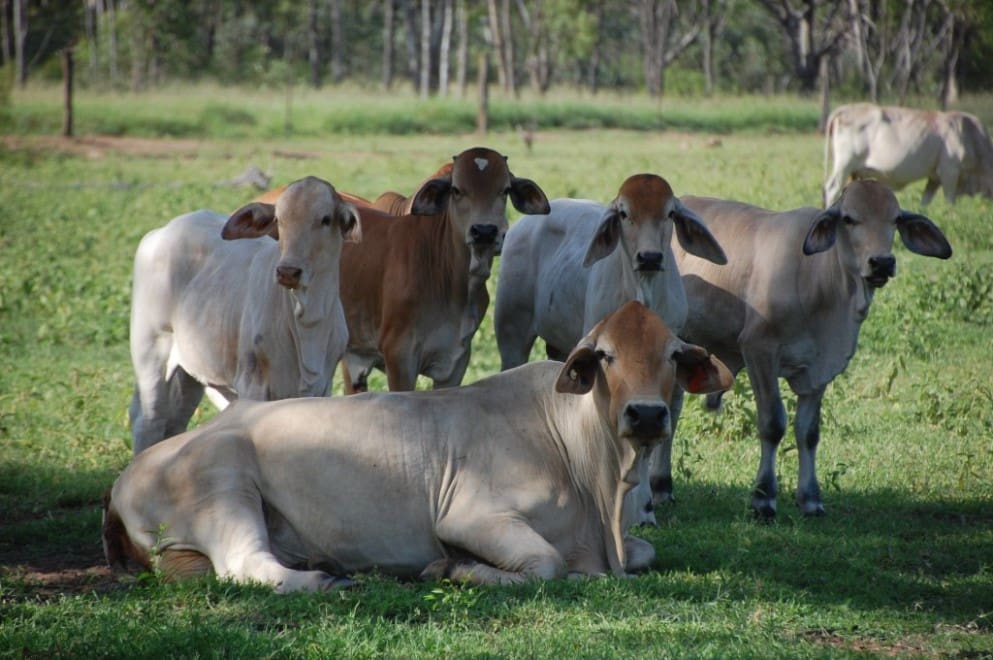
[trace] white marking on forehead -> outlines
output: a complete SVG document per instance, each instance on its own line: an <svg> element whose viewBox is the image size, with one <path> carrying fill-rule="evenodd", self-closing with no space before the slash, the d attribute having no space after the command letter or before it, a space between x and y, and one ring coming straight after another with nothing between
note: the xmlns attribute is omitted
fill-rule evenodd
<svg viewBox="0 0 993 660"><path fill-rule="evenodd" d="M475 158L474 161L481 172L485 170L489 164L489 160L485 158Z"/></svg>

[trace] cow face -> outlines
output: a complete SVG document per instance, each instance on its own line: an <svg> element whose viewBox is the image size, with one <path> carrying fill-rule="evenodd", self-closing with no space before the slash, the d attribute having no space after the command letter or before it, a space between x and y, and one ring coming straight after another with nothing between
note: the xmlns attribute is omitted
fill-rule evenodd
<svg viewBox="0 0 993 660"><path fill-rule="evenodd" d="M682 341L672 333L660 318L639 302L632 300L600 321L570 354L558 377L555 390L562 393L585 394L595 389L598 402L618 437L628 440L637 448L646 448L671 436L671 423L669 405L676 384L693 393L722 391L731 387L734 379L725 365L702 348Z"/></svg>
<svg viewBox="0 0 993 660"><path fill-rule="evenodd" d="M687 251L720 264L726 263L726 257L714 238L696 215L683 206L665 179L653 174L639 174L630 177L623 183L616 198L609 206L591 242L584 260L584 268L607 256L620 246L625 254L625 260L635 272L643 288L658 273L673 265L666 262L673 230Z"/></svg>
<svg viewBox="0 0 993 660"><path fill-rule="evenodd" d="M872 289L883 287L895 274L896 259L892 253L893 234L898 231L906 247L914 253L945 259L951 257L952 249L939 228L925 216L901 210L891 190L879 182L868 180L860 180L852 183L845 189L840 199L816 218L804 241L803 253L809 255L828 250L837 243L839 256L848 272L859 274Z"/></svg>
<svg viewBox="0 0 993 660"><path fill-rule="evenodd" d="M470 248L470 274L487 277L493 256L499 254L508 225L506 207L508 197L519 211L530 214L547 214L550 210L547 198L541 189L531 180L514 177L508 169L506 157L488 148L476 147L455 156L449 174L430 179L416 193L411 207L412 213L420 215L436 215L447 212L456 230Z"/></svg>
<svg viewBox="0 0 993 660"><path fill-rule="evenodd" d="M292 183L282 192L275 204L254 202L239 209L229 218L222 231L222 237L226 240L253 238L268 236L279 241L280 255L274 273L275 282L292 291L304 307L308 289L316 275L330 272L337 274L343 240L358 242L361 238L361 228L357 212L352 205L342 200L331 184L315 177L308 177Z"/></svg>

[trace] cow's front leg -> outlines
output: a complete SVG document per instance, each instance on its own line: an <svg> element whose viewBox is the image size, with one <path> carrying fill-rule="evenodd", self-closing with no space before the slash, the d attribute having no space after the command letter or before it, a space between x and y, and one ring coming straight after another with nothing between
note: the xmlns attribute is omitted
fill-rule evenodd
<svg viewBox="0 0 993 660"><path fill-rule="evenodd" d="M786 428L786 414L780 394L775 360L765 356L745 355L746 366L756 401L758 430L761 443L761 457L752 499L752 509L756 516L762 519L771 519L776 517L778 484L775 469L775 461L778 448Z"/></svg>
<svg viewBox="0 0 993 660"><path fill-rule="evenodd" d="M481 561L442 560L429 566L421 575L426 578L448 577L454 580L480 584L515 584L531 579L547 580L564 577L567 571L566 562L559 552L524 521L508 515L476 515L465 521L446 520L437 525L438 539L447 545L465 550Z"/></svg>
<svg viewBox="0 0 993 660"><path fill-rule="evenodd" d="M803 514L811 517L825 514L816 473L816 453L820 437L820 421L821 405L825 388L816 389L812 394L798 395L797 410L794 425L799 461L798 486L796 496L797 503Z"/></svg>

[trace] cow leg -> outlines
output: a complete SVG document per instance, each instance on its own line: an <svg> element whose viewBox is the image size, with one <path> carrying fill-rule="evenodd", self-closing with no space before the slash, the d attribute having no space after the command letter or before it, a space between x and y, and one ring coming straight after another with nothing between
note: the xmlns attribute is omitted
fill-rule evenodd
<svg viewBox="0 0 993 660"><path fill-rule="evenodd" d="M803 514L810 516L819 516L825 513L821 498L820 490L816 474L816 453L820 437L820 422L821 404L825 390L824 386L810 394L798 395L797 410L794 422L794 427L798 450L799 466L798 486L796 495L797 503Z"/></svg>
<svg viewBox="0 0 993 660"><path fill-rule="evenodd" d="M923 206L929 205L939 188L940 182L937 178L932 177L927 180L925 188L922 195L921 204Z"/></svg>
<svg viewBox="0 0 993 660"><path fill-rule="evenodd" d="M624 543L626 559L625 570L632 573L639 572L646 570L650 567L656 556L655 548L650 542L627 534L624 538Z"/></svg>
<svg viewBox="0 0 993 660"><path fill-rule="evenodd" d="M186 431L190 420L197 406L202 399L205 387L181 368L177 366L169 383L170 390L169 394L171 411L166 424L166 438Z"/></svg>
<svg viewBox="0 0 993 660"><path fill-rule="evenodd" d="M779 387L777 374L778 370L774 357L760 355L745 355L745 363L756 401L758 430L761 443L761 458L752 499L752 508L756 516L763 519L771 519L775 517L777 508L776 498L778 489L775 467L775 461L778 448L786 428L786 414Z"/></svg>
<svg viewBox="0 0 993 660"><path fill-rule="evenodd" d="M404 346L400 346L392 350L384 351L385 366L389 391L413 391L416 387L417 373L417 357L413 350L409 350Z"/></svg>
<svg viewBox="0 0 993 660"><path fill-rule="evenodd" d="M136 383L129 411L133 440L133 452L135 456L145 449L167 437L167 428L172 412L171 408L170 383L164 377L168 360L172 347L172 333L159 334L154 332L145 332L132 327L131 351L136 377Z"/></svg>
<svg viewBox="0 0 993 660"><path fill-rule="evenodd" d="M461 515L453 513L437 524L436 532L440 541L447 545L462 549L479 558L480 562L449 562L444 568L443 576L478 584L509 584L520 583L530 579L552 579L564 577L567 571L566 562L559 552L524 521L507 515L487 515L476 512ZM422 574L426 577L437 576L439 566L433 565L435 570Z"/></svg>

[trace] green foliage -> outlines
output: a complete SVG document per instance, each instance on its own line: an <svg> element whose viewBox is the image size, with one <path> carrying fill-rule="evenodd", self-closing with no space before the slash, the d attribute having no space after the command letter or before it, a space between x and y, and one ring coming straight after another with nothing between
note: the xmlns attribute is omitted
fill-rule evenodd
<svg viewBox="0 0 993 660"><path fill-rule="evenodd" d="M283 97L208 89L151 97L158 108L144 107L140 98L97 95L86 110L94 123L104 114L126 134L176 122L192 135L222 135L196 142L143 143L147 151L125 150L130 141L111 141L72 153L46 152L45 141L23 138L0 150L0 196L9 212L0 224L0 590L0 656L86 657L231 656L242 657L824 657L869 655L985 657L993 652L989 594L993 592L993 489L991 358L989 200L970 198L951 208L939 199L927 210L956 249L947 263L898 250L898 276L877 294L850 366L826 393L818 464L829 516L805 520L790 504L798 473L794 441L786 437L777 466L782 480L779 521L770 525L754 524L746 509L759 453L752 393L742 373L717 415L702 409L702 397L688 396L674 450L676 504L658 510L659 527L634 532L652 543L659 556L651 571L634 579L607 578L500 587L399 581L379 575L360 576L354 589L324 594L277 596L261 585L238 585L211 577L172 585L151 572L112 583L100 575L100 496L131 459L127 409L134 386L127 341L132 256L141 235L176 215L198 208L235 209L256 192L219 185L253 163L275 174L274 186L311 173L327 178L340 189L369 197L388 189L409 192L454 153L479 142L505 152L516 175L535 179L551 198L573 195L608 201L628 174L654 170L667 178L677 193L737 198L780 209L818 203L821 179L822 138L789 127L789 117L817 116L813 103L718 98L709 106L664 102L662 121L695 120L704 132L546 129L547 123L578 108L597 113L658 111L645 100L553 98L512 110L505 122L540 121L533 150L527 151L516 132L391 134L366 127L327 133L328 96L295 96L294 137L281 137ZM499 367L490 308L476 337L466 383L491 375ZM409 101L352 95L343 116L385 117ZM459 105L426 103L436 124L457 124ZM32 90L15 100L25 108L45 105L44 93ZM205 402L191 423L201 424L215 413ZM914 208L919 189L900 194L904 208ZM784 132L765 133L776 126L775 112L783 112ZM89 569L52 577L64 565Z"/></svg>

